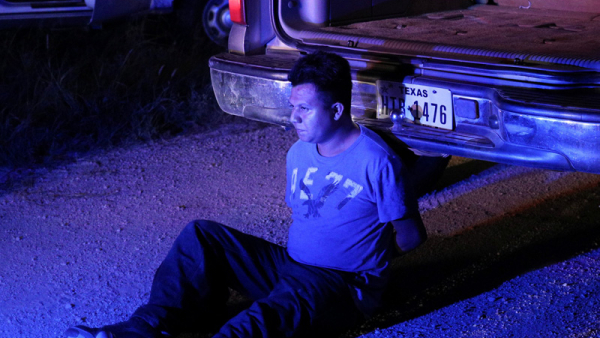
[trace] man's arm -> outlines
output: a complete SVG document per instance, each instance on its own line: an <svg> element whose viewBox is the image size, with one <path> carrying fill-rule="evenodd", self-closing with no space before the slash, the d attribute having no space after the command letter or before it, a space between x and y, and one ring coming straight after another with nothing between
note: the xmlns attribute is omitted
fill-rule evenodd
<svg viewBox="0 0 600 338"><path fill-rule="evenodd" d="M427 234L421 218L419 214L408 218L406 218L395 220L391 222L395 230L395 235L396 247L401 253L405 253L416 248L427 239Z"/></svg>

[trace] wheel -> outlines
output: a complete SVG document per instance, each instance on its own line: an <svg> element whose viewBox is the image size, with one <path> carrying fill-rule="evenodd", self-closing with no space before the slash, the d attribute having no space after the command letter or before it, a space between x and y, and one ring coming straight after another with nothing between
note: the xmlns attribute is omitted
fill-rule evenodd
<svg viewBox="0 0 600 338"><path fill-rule="evenodd" d="M227 46L227 43L230 31L233 24L230 17L229 6L228 0L208 0L204 8L202 16L202 21L205 33L212 41L221 46Z"/></svg>
<svg viewBox="0 0 600 338"><path fill-rule="evenodd" d="M230 30L232 25L230 18L229 11L228 0L174 0L174 9L177 20L177 24L183 37L193 39L200 33L208 38L217 45L222 47L226 47Z"/></svg>

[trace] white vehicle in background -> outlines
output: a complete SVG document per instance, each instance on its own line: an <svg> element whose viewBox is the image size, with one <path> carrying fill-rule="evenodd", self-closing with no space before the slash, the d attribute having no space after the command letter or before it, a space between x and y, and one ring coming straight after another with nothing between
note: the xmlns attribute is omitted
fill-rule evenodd
<svg viewBox="0 0 600 338"><path fill-rule="evenodd" d="M206 34L211 40L220 45L225 45L232 24L229 18L228 0L223 0L0 0L0 29L29 26L51 26L56 27L89 25L96 28L111 20L145 12L165 12L180 11L187 20L201 20Z"/></svg>
<svg viewBox="0 0 600 338"><path fill-rule="evenodd" d="M291 89L286 74L301 55L320 50L338 53L349 61L353 72L352 113L356 121L392 137L416 152L447 154L495 162L565 171L600 173L600 26L600 5L596 0L429 0L425 1L405 0L230 0L230 15L233 22L227 52L213 56L210 61L212 84L220 107L227 113L290 127L288 98Z"/></svg>

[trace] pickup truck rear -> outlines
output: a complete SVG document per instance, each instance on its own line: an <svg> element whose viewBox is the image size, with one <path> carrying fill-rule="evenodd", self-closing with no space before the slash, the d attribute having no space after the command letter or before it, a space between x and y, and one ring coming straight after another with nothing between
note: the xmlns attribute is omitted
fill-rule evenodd
<svg viewBox="0 0 600 338"><path fill-rule="evenodd" d="M483 1L458 0L436 1L385 0L327 1L229 0L233 25L229 39L228 51L211 57L210 64L213 88L220 106L227 113L290 127L288 97L291 89L286 74L300 55L320 50L338 53L349 60L353 73L353 94L351 111L356 122L396 137L408 148L418 153L447 154L495 162L565 171L600 173L600 35L600 8L595 1L581 0L513 0Z"/></svg>

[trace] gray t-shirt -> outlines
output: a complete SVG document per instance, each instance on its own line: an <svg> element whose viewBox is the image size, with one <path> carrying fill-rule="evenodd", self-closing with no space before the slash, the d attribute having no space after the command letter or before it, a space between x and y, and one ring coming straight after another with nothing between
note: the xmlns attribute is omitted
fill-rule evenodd
<svg viewBox="0 0 600 338"><path fill-rule="evenodd" d="M387 281L389 262L394 253L392 226L388 222L418 213L416 200L407 187L404 168L399 158L377 134L361 125L361 135L347 150L333 157L323 157L318 153L316 144L298 141L290 149L287 156L287 177L286 202L292 210L293 223L290 228L287 249L291 257L298 262L316 266L357 273L363 277L357 296L359 301L378 302L378 295ZM376 291L371 297L362 293Z"/></svg>

